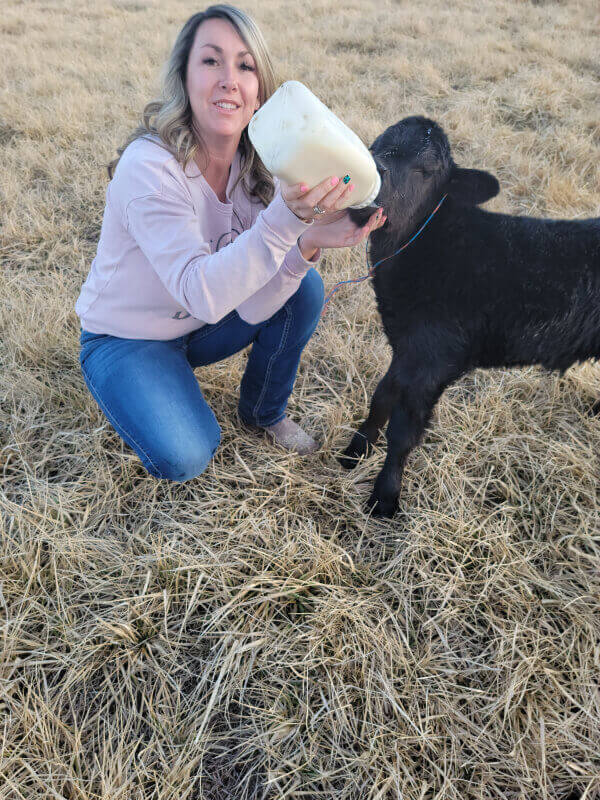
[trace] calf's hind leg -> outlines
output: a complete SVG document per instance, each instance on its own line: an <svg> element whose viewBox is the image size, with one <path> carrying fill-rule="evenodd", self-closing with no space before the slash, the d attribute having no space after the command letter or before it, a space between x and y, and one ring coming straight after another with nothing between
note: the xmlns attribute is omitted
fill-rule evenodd
<svg viewBox="0 0 600 800"><path fill-rule="evenodd" d="M338 461L346 469L351 469L355 467L359 458L369 454L381 430L388 420L393 406L396 400L393 383L394 361L393 361L383 378L379 381L372 398L368 416L354 435L350 443Z"/></svg>

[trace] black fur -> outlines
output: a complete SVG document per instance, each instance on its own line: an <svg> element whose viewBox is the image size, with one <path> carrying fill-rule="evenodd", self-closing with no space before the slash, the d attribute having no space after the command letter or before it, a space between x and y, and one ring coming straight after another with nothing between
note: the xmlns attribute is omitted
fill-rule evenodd
<svg viewBox="0 0 600 800"><path fill-rule="evenodd" d="M535 364L562 372L577 361L600 357L600 218L572 221L519 217L487 212L477 207L499 192L498 180L487 172L458 168L453 161L447 137L439 125L424 117L409 117L388 128L370 147L383 179L376 205L384 207L389 217L385 225L372 233L369 256L372 265L399 249L417 230L446 193L444 202L419 237L402 252L376 267L373 284L384 329L393 350L391 366L374 393L370 413L344 453L341 464L350 469L368 450L389 418L387 458L367 505L376 515L390 516L395 512L406 455L418 444L438 398L447 386L474 368L509 367ZM350 210L353 221L363 225L374 209Z"/></svg>

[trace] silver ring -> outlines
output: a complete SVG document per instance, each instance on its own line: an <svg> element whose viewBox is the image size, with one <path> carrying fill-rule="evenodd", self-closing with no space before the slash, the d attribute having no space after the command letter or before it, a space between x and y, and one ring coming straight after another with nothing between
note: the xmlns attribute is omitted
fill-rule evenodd
<svg viewBox="0 0 600 800"><path fill-rule="evenodd" d="M317 214L322 214L326 212L317 205L316 204L313 208L314 213Z"/></svg>

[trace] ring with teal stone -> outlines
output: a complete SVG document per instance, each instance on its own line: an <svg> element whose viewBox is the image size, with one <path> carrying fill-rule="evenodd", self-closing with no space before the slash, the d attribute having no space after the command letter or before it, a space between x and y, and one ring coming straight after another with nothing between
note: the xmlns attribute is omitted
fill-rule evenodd
<svg viewBox="0 0 600 800"><path fill-rule="evenodd" d="M348 175L346 175L343 179L344 184L348 184L350 180L350 176Z"/></svg>

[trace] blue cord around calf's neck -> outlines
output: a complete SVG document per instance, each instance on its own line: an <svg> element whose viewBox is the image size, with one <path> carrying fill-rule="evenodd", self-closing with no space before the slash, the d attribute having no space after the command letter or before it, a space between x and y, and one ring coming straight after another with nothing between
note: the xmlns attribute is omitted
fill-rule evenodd
<svg viewBox="0 0 600 800"><path fill-rule="evenodd" d="M407 247L418 237L441 206L447 195L444 195L436 207L431 213L427 219L411 239L400 248L392 254L382 259L369 268L368 257L366 254L366 261L368 270L367 274L359 278L342 281L336 284L326 297L321 317L325 314L328 304L337 290L343 285L357 283L364 281L373 275L376 269L380 264L399 253ZM366 249L368 249L368 236L367 238Z"/></svg>

